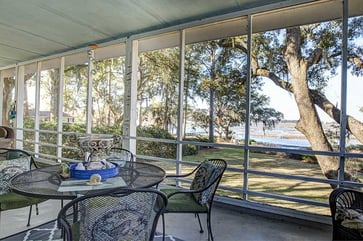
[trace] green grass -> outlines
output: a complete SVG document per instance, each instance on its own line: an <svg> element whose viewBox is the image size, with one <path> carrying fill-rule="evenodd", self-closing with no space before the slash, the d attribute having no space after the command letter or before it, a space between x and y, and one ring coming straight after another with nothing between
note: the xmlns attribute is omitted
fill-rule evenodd
<svg viewBox="0 0 363 241"><path fill-rule="evenodd" d="M327 202L330 193L332 189L329 185L298 180L271 177L260 175L254 175L250 174L248 178L248 189L250 190L308 199L323 202ZM251 152L249 158L249 169L283 174L305 176L321 178L325 178L321 171L320 167L316 164L308 163L302 160L290 159L271 154L255 153ZM228 167L239 168L243 168L244 153L244 149L218 148L206 148L199 151L197 155L187 156L183 157L183 161L194 162L198 163L208 158L221 158L227 161ZM324 214L329 214L328 208L322 207L311 206L303 204L275 199L266 198L257 196L250 196L249 199L267 204ZM243 173L234 171L227 170L224 175L220 185L242 189L243 185ZM225 195L234 198L241 198L241 194L228 191L219 191L219 195ZM170 173L175 173L175 164L170 163L162 166ZM183 165L182 171L185 173L193 169L193 167L188 165Z"/></svg>

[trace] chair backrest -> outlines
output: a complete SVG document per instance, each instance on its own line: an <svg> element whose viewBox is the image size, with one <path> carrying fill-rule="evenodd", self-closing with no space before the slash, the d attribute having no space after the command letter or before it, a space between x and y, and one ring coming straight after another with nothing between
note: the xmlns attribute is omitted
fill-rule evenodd
<svg viewBox="0 0 363 241"><path fill-rule="evenodd" d="M363 210L363 192L357 190L342 188L337 188L332 191L329 197L329 205L330 207L333 220L333 225L340 218L342 221L343 217L338 216L342 215L344 210L351 209Z"/></svg>
<svg viewBox="0 0 363 241"><path fill-rule="evenodd" d="M115 240L132 240L149 241L153 240L158 220L167 203L167 199L164 194L154 189L122 189L118 188L90 194L76 198L62 208L58 215L58 223L59 227L64 229L66 241L74 240L95 241L104 240L102 241ZM78 207L78 213L73 213L74 207Z"/></svg>
<svg viewBox="0 0 363 241"><path fill-rule="evenodd" d="M9 180L16 175L26 171L30 170L32 165L36 165L31 155L23 150L15 149L4 148L0 148L0 195L4 194L9 192Z"/></svg>
<svg viewBox="0 0 363 241"><path fill-rule="evenodd" d="M212 201L220 181L227 166L226 160L221 159L207 159L198 165L196 169L195 175L190 188L193 190L199 190L198 192L193 194L195 199L202 205L213 202Z"/></svg>
<svg viewBox="0 0 363 241"><path fill-rule="evenodd" d="M128 149L113 147L115 148L111 148L107 155L109 160L117 163L121 161L127 161L131 162L134 161L134 155L131 151L127 150Z"/></svg>
<svg viewBox="0 0 363 241"><path fill-rule="evenodd" d="M356 229L355 232L353 230L359 226L360 228L363 226L361 218L363 217L363 212L362 214L363 206L363 192L358 190L349 189L341 187L333 190L329 197L329 204L331 212L332 221L333 227L333 240L340 240L344 239L348 240L352 240L354 239L347 236L356 236L360 241L362 238L361 234L362 228L360 231ZM343 226L352 228L349 235L348 229L340 228ZM355 215L359 215L361 217L356 217Z"/></svg>

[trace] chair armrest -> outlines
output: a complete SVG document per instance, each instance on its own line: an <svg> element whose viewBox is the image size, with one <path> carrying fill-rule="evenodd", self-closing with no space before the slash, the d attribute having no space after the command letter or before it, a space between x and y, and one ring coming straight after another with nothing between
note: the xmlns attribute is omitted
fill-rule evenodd
<svg viewBox="0 0 363 241"><path fill-rule="evenodd" d="M173 181L174 182L180 181L184 179L184 180L188 180L184 178L191 176L192 176L195 171L194 169L192 172L184 174L178 175L166 175L164 179L164 182L169 183Z"/></svg>
<svg viewBox="0 0 363 241"><path fill-rule="evenodd" d="M188 189L184 189L182 188L178 189L175 191L167 195L168 198L175 195L179 193L191 193L191 194L204 192L206 190L212 186L213 185L217 183L213 182L204 187L199 189L194 190Z"/></svg>
<svg viewBox="0 0 363 241"><path fill-rule="evenodd" d="M195 173L198 169L200 165L200 164L190 172L185 174L173 175L174 174L168 175L166 175L165 178L176 178L183 177L187 177Z"/></svg>
<svg viewBox="0 0 363 241"><path fill-rule="evenodd" d="M165 178L176 178L187 177L193 174L194 173L186 173L188 174L174 175L166 175Z"/></svg>
<svg viewBox="0 0 363 241"><path fill-rule="evenodd" d="M194 190L186 189L179 189L173 192L168 194L167 197L168 198L169 198L175 195L180 194L184 194L188 193L192 194L195 193L199 193Z"/></svg>

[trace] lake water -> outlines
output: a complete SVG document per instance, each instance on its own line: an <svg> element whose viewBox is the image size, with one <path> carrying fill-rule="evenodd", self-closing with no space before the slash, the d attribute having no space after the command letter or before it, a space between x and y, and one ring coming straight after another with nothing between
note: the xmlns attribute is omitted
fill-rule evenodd
<svg viewBox="0 0 363 241"><path fill-rule="evenodd" d="M276 146L287 148L309 148L310 144L306 138L300 132L295 129L296 121L287 121L285 122L281 122L275 125L275 128L264 128L263 124L259 123L256 125L250 125L250 139L267 146ZM231 128L232 133L232 138L231 142L236 143L244 140L244 126L237 126ZM209 134L202 129L197 127L195 128L188 127L186 132L190 135L200 135L205 136ZM360 144L357 140L352 139L347 141L347 146L352 145Z"/></svg>
<svg viewBox="0 0 363 241"><path fill-rule="evenodd" d="M262 123L258 123L257 125L250 125L250 138L258 143L269 146L276 146L288 148L292 148L297 147L302 148L306 148L311 147L309 143L302 134L295 129L295 123L291 122L281 123L275 125L275 127L268 128L264 127ZM233 133L232 137L232 141L238 141L244 139L244 127L233 127L232 129Z"/></svg>

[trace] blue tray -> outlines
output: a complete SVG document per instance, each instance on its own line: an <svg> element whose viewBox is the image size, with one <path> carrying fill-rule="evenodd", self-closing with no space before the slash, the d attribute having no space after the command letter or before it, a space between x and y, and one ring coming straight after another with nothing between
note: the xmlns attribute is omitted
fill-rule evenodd
<svg viewBox="0 0 363 241"><path fill-rule="evenodd" d="M102 179L103 180L118 175L119 171L119 167L118 164L112 162L110 162L116 166L113 168L104 169L96 170L75 170L75 166L76 167L78 163L71 164L70 167L70 176L71 178L82 179L89 179L93 174L97 174L101 175ZM85 164L86 162L82 163Z"/></svg>

